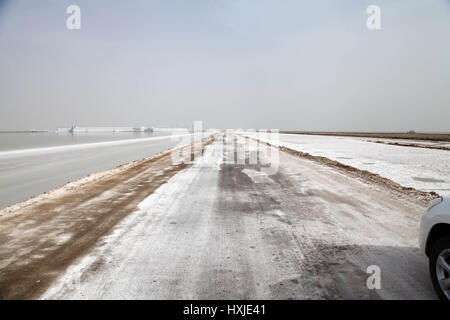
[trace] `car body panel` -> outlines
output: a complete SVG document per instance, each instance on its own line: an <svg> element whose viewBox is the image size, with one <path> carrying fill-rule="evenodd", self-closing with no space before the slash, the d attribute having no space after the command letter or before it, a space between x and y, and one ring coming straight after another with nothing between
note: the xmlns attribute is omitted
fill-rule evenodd
<svg viewBox="0 0 450 320"><path fill-rule="evenodd" d="M448 198L443 198L442 202L441 202L425 212L422 217L420 225L420 229L419 244L422 252L425 253L427 241L429 234L433 227L439 224L446 224L450 225L450 198L446 197Z"/></svg>

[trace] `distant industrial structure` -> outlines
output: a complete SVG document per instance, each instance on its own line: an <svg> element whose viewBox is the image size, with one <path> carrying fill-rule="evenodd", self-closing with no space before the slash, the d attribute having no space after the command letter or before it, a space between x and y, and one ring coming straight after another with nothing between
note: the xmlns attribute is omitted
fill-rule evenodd
<svg viewBox="0 0 450 320"><path fill-rule="evenodd" d="M153 128L151 127L80 127L73 125L70 127L65 127L57 128L56 132L59 133L92 133L113 132L153 132Z"/></svg>

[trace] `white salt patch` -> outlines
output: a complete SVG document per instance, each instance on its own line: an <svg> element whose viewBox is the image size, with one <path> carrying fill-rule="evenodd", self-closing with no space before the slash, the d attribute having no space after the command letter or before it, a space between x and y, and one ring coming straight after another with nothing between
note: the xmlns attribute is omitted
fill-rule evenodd
<svg viewBox="0 0 450 320"><path fill-rule="evenodd" d="M65 243L71 239L72 237L72 235L67 233L65 233L57 236L53 239L54 243L58 245L61 245Z"/></svg>
<svg viewBox="0 0 450 320"><path fill-rule="evenodd" d="M254 183L270 183L274 181L264 172L251 169L246 169L248 168L242 170L242 172L246 174Z"/></svg>

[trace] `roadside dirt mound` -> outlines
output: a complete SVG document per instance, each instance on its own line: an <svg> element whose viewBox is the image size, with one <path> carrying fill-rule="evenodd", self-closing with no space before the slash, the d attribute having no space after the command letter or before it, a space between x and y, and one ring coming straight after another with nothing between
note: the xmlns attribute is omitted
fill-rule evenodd
<svg viewBox="0 0 450 320"><path fill-rule="evenodd" d="M367 142L371 142L374 143L391 145L395 146L410 147L420 148L431 149L439 150L450 151L450 148L446 147L430 145L421 145L414 143L405 143L391 142L381 141L379 140L375 141L371 141L367 140Z"/></svg>
<svg viewBox="0 0 450 320"><path fill-rule="evenodd" d="M418 140L437 141L450 141L450 134L444 133L392 133L386 132L388 133L354 132L321 132L299 131L280 131L280 133L285 134L296 134L315 135L338 136L363 137L373 138L398 139Z"/></svg>

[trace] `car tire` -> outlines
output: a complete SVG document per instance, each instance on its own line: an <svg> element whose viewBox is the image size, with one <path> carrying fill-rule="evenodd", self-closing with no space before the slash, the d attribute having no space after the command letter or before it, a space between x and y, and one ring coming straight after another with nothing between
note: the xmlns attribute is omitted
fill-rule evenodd
<svg viewBox="0 0 450 320"><path fill-rule="evenodd" d="M439 298L443 300L450 300L450 236L446 236L439 239L434 243L432 247L430 252L429 265L429 270L432 282L435 290Z"/></svg>

